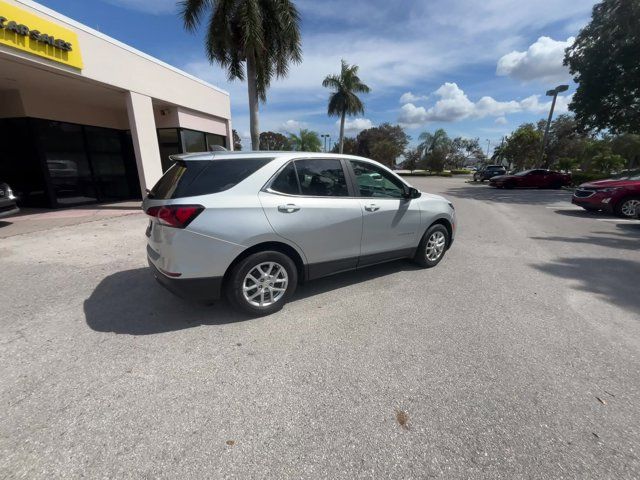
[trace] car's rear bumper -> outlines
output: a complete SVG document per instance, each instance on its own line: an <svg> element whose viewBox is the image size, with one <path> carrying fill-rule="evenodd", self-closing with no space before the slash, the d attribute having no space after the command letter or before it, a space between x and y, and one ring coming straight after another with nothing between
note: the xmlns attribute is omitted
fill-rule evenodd
<svg viewBox="0 0 640 480"><path fill-rule="evenodd" d="M169 277L163 273L155 266L150 258L148 258L149 265L157 281L164 287L175 295L188 300L200 302L208 302L220 299L222 287L222 277L188 278L185 279Z"/></svg>

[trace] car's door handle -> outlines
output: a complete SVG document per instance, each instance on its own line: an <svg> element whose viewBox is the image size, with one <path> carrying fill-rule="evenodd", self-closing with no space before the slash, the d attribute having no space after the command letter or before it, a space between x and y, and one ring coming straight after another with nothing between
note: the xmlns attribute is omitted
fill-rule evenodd
<svg viewBox="0 0 640 480"><path fill-rule="evenodd" d="M369 204L364 207L366 211L374 212L375 211L379 210L380 206L379 208L376 204Z"/></svg>
<svg viewBox="0 0 640 480"><path fill-rule="evenodd" d="M294 204L288 204L284 205L279 205L278 207L278 211L284 213L291 213L299 211L300 209L301 208Z"/></svg>

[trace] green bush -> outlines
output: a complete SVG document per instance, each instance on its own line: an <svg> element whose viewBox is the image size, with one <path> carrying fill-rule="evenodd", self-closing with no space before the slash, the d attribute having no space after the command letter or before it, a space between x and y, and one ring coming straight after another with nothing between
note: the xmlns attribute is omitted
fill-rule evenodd
<svg viewBox="0 0 640 480"><path fill-rule="evenodd" d="M453 169L449 171L452 175L467 174L471 174L472 172L471 170L465 169Z"/></svg>
<svg viewBox="0 0 640 480"><path fill-rule="evenodd" d="M572 184L577 186L583 183L588 182L609 178L611 176L604 173L598 172L589 172L574 171L572 174Z"/></svg>

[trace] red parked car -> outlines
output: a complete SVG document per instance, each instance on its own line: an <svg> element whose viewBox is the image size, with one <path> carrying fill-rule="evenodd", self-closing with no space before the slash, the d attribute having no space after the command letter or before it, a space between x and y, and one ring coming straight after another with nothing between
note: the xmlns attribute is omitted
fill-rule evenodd
<svg viewBox="0 0 640 480"><path fill-rule="evenodd" d="M590 182L581 184L575 191L572 199L572 203L590 211L602 210L626 218L635 218L636 210L640 208L640 170L637 170L624 173L609 179Z"/></svg>
<svg viewBox="0 0 640 480"><path fill-rule="evenodd" d="M500 188L560 188L571 184L571 175L543 169L534 169L532 170L527 170L514 174L497 176L490 179L490 186Z"/></svg>

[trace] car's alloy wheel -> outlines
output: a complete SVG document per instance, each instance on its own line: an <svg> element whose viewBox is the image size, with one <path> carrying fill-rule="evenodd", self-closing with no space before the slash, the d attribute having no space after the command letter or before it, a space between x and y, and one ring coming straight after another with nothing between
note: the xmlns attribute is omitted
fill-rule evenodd
<svg viewBox="0 0 640 480"><path fill-rule="evenodd" d="M446 245L446 239L444 234L440 231L434 231L428 240L426 248L425 253L427 260L432 261L432 262L438 260L443 253L445 249Z"/></svg>
<svg viewBox="0 0 640 480"><path fill-rule="evenodd" d="M285 268L276 262L265 262L257 265L246 274L243 284L243 294L246 301L250 304L256 307L267 307L274 304L282 298L286 292L288 284L288 275Z"/></svg>
<svg viewBox="0 0 640 480"><path fill-rule="evenodd" d="M414 261L421 266L428 268L436 266L441 261L445 254L450 240L450 236L449 232L445 226L441 224L435 224L430 227L424 235L417 249L414 257Z"/></svg>
<svg viewBox="0 0 640 480"><path fill-rule="evenodd" d="M636 209L640 207L640 199L633 198L625 200L620 204L619 209L620 215L624 217L630 218L634 218L636 214Z"/></svg>
<svg viewBox="0 0 640 480"><path fill-rule="evenodd" d="M254 316L267 315L275 312L281 309L295 291L298 279L298 273L295 262L287 255L278 251L265 251L252 254L238 262L231 270L225 278L225 287L226 295L230 303L236 308Z"/></svg>

